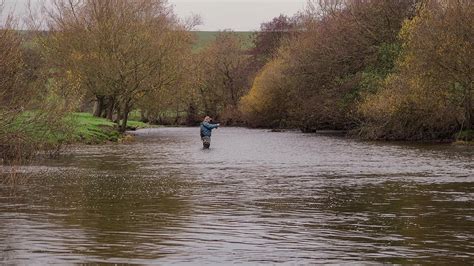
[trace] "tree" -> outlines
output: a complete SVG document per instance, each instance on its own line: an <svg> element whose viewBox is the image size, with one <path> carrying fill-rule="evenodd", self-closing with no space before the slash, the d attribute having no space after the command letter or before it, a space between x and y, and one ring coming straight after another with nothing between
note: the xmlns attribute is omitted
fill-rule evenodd
<svg viewBox="0 0 474 266"><path fill-rule="evenodd" d="M287 54L282 59L286 68L284 74L286 79L291 80L288 90L291 90L292 100L296 108L291 112L292 118L303 131L311 131L319 129L352 129L357 125L356 108L360 93L360 89L365 82L364 75L383 64L389 68L393 67L389 62L385 64L385 55L390 55L392 61L397 57L397 45L391 45L397 42L397 36L404 20L412 16L414 9L414 0L394 0L384 1L366 0L346 1L342 0L322 1L311 1L307 10L298 18L297 33L292 35L288 42ZM387 70L380 75L386 75L391 71ZM280 88L275 83L275 91Z"/></svg>
<svg viewBox="0 0 474 266"><path fill-rule="evenodd" d="M8 156L12 148L9 144L14 142L12 128L19 115L23 112L26 105L29 101L30 94L27 88L22 70L24 66L23 57L21 47L22 42L20 36L14 31L14 21L12 15L7 15L6 20L4 25L0 25L0 158L3 159ZM3 2L0 2L0 14L2 14L3 6Z"/></svg>
<svg viewBox="0 0 474 266"><path fill-rule="evenodd" d="M280 59L274 59L265 65L255 79L253 86L247 95L241 98L240 109L245 119L250 126L259 127L264 127L279 128L291 125L287 120L291 111L294 107L292 104L291 91L288 89L290 81L285 76L286 65L284 61Z"/></svg>
<svg viewBox="0 0 474 266"><path fill-rule="evenodd" d="M118 110L121 119L120 130L125 131L127 126L128 116L134 105L145 97L151 96L165 86L169 86L176 78L175 73L167 68L176 68L173 62L173 56L179 53L183 47L180 43L188 40L184 33L185 25L180 24L167 6L165 1L157 0L106 0L102 1L86 0L56 0L53 9L49 11L49 27L52 34L44 41L46 54L55 70L64 77L66 72L70 71L79 82L84 91L96 97L97 101L95 114L100 115L106 99L110 110Z"/></svg>
<svg viewBox="0 0 474 266"><path fill-rule="evenodd" d="M195 86L205 113L214 117L223 119L230 123L235 118L240 98L247 92L248 77L247 72L248 56L245 52L242 41L238 35L232 32L223 31L217 35L215 41L211 42L208 46L195 56L194 60Z"/></svg>
<svg viewBox="0 0 474 266"><path fill-rule="evenodd" d="M411 20L406 22L400 34L403 42L403 53L397 64L397 71L386 79L382 91L368 98L359 106L364 118L364 123L361 134L370 138L397 139L428 139L453 138L454 133L460 130L472 128L474 124L473 117L474 112L472 95L473 91L474 63L474 27L474 3L470 1L454 1L435 0L422 2L419 7L417 16Z"/></svg>
<svg viewBox="0 0 474 266"><path fill-rule="evenodd" d="M255 33L254 46L250 51L250 53L252 56L251 60L256 70L258 70L264 66L267 62L275 56L283 40L290 37L295 34L296 28L298 24L297 21L298 17L291 18L287 16L281 14L280 16L274 18L271 21L262 23L260 27L260 31Z"/></svg>
<svg viewBox="0 0 474 266"><path fill-rule="evenodd" d="M29 35L18 31L17 19L11 14L6 14L5 17L1 16L0 23L0 162L8 161L14 163L19 163L35 154L37 150L42 149L46 150L51 149L55 150L61 145L63 141L51 142L51 137L57 134L63 136L67 133L67 129L62 120L65 108L63 100L59 100L53 88L46 89L46 81L42 73L42 61L38 58L39 54ZM3 1L0 1L0 15L3 15Z"/></svg>

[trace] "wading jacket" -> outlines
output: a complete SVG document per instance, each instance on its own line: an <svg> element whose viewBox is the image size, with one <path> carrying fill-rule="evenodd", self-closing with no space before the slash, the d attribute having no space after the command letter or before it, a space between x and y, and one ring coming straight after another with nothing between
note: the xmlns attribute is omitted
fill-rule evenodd
<svg viewBox="0 0 474 266"><path fill-rule="evenodd" d="M212 131L214 129L219 127L219 124L211 124L207 122L202 122L200 127L200 131L201 137L208 136L206 137L211 137Z"/></svg>

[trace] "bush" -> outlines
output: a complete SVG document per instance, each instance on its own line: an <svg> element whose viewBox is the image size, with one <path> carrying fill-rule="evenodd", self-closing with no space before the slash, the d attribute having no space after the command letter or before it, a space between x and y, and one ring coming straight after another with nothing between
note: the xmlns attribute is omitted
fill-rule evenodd
<svg viewBox="0 0 474 266"><path fill-rule="evenodd" d="M455 133L464 129L469 130L474 126L473 87L472 78L474 74L474 43L472 39L474 32L474 1L428 1L419 7L418 15L410 21L406 22L400 33L403 43L403 53L397 64L396 73L386 78L380 91L375 95L369 96L360 104L359 109L363 118L363 123L360 132L362 136L373 139L408 139L412 140L437 139L454 139Z"/></svg>
<svg viewBox="0 0 474 266"><path fill-rule="evenodd" d="M269 62L261 71L255 79L253 86L248 94L241 99L240 104L240 110L245 120L251 127L266 127L277 128L287 126L286 120L287 120L292 101L289 96L289 85L284 75L285 67L284 61L280 59L276 59Z"/></svg>

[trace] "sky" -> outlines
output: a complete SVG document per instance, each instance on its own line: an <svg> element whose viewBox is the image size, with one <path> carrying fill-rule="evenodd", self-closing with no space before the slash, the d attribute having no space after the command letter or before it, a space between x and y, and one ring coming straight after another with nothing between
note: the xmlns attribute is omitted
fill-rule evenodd
<svg viewBox="0 0 474 266"><path fill-rule="evenodd" d="M198 27L199 30L217 30L230 29L238 31L248 31L260 29L260 24L280 15L280 14L293 15L304 8L306 0L169 0L170 3L174 5L174 9L178 16L185 17L194 14L200 15L204 24Z"/></svg>
<svg viewBox="0 0 474 266"><path fill-rule="evenodd" d="M273 18L283 14L291 16L304 8L306 0L167 0L173 6L175 12L179 17L184 19L192 15L199 15L203 23L195 29L206 31L214 31L228 29L239 31L249 31L258 30L262 22L270 21ZM27 0L6 0L7 8L15 6L18 13L21 13L24 6ZM31 0L33 4L42 0Z"/></svg>

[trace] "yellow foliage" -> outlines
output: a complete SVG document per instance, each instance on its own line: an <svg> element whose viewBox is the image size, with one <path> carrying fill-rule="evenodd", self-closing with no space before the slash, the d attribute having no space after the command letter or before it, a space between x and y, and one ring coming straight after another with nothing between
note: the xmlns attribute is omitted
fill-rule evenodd
<svg viewBox="0 0 474 266"><path fill-rule="evenodd" d="M377 94L367 97L359 106L359 111L364 119L364 124L361 131L364 136L371 138L406 139L429 139L452 138L457 131L474 126L473 112L472 79L474 75L474 45L470 36L474 34L472 26L474 22L474 3L470 1L450 1L442 2L432 1L423 3L418 10L418 15L410 21L405 22L399 35L403 42L404 51L397 63L397 72L386 79L383 87Z"/></svg>
<svg viewBox="0 0 474 266"><path fill-rule="evenodd" d="M78 51L74 51L73 53L72 51L71 57L73 60L77 60L78 61L82 60L84 56L83 55L82 53Z"/></svg>
<svg viewBox="0 0 474 266"><path fill-rule="evenodd" d="M268 62L255 79L254 83L248 94L241 99L240 105L240 109L247 121L254 126L281 126L282 121L285 117L289 107L288 92L288 83L285 78L284 72L286 68L285 62L281 59L273 59L275 60Z"/></svg>

